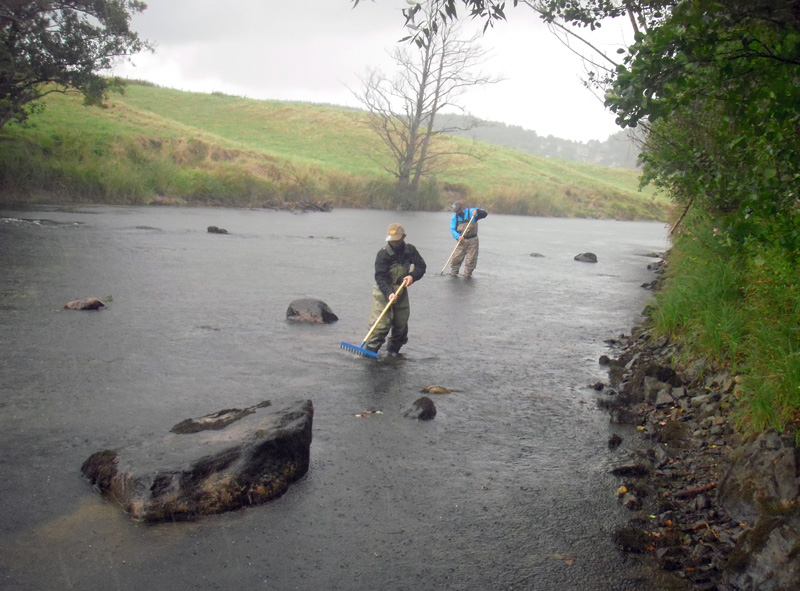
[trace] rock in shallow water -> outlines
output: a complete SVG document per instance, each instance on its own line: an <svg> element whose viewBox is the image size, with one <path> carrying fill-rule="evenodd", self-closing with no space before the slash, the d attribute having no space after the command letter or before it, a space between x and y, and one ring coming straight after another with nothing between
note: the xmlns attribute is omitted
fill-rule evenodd
<svg viewBox="0 0 800 591"><path fill-rule="evenodd" d="M404 416L410 418L421 420L430 420L434 418L437 412L434 402L428 396L424 396L419 398L405 411Z"/></svg>
<svg viewBox="0 0 800 591"><path fill-rule="evenodd" d="M149 522L184 520L260 504L279 497L296 481L308 471L312 433L313 406L310 400L296 402L278 410L266 410L268 402L244 409L230 409L180 423L161 439L117 450L102 450L91 455L81 467L81 472L103 496L118 502L132 518ZM182 429L189 421L198 429Z"/></svg>
<svg viewBox="0 0 800 591"><path fill-rule="evenodd" d="M586 253L581 253L575 256L574 259L575 261L593 263L597 263L598 261L596 254L589 252L584 252Z"/></svg>
<svg viewBox="0 0 800 591"><path fill-rule="evenodd" d="M291 301L287 309L286 316L288 320L299 322L320 323L332 323L338 321L338 317L326 303L318 299L310 298L302 298Z"/></svg>
<svg viewBox="0 0 800 591"><path fill-rule="evenodd" d="M93 297L88 297L75 300L68 302L64 307L65 309L76 310L96 310L105 306L103 302L97 298Z"/></svg>

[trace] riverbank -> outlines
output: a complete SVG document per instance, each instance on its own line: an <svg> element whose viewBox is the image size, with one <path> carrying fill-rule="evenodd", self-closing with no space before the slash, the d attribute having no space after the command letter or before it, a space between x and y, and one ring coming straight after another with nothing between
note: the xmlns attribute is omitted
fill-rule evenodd
<svg viewBox="0 0 800 591"><path fill-rule="evenodd" d="M493 213L553 217L643 220L669 220L673 208L669 199L650 188L639 189L640 172L531 155L501 146L485 144L477 150L486 154L480 158L449 156L447 165L423 182L415 195L397 195L391 153L354 110L329 106L246 99L220 94L190 93L131 82L123 95L112 96L106 109L86 108L78 96L54 93L42 99L43 110L32 115L24 125L9 122L0 133L0 202L85 203L138 206L164 199L184 200L192 206L263 207L303 202L330 202L332 207L397 210L442 211L456 198L474 199ZM472 139L448 137L446 152L452 155L476 150Z"/></svg>
<svg viewBox="0 0 800 591"><path fill-rule="evenodd" d="M154 196L145 205L157 207L192 207L260 209L275 211L304 212L329 212L333 210L333 204L328 200L299 199L289 200L274 198L265 198L257 203L248 200L234 201L223 205L210 200L206 202L195 202L182 197L160 196ZM11 195L0 192L0 207L7 209L17 209L24 210L34 207L69 207L116 206L111 203L66 199L62 195L46 192L26 196L22 198L16 195ZM126 206L131 204L116 204Z"/></svg>
<svg viewBox="0 0 800 591"><path fill-rule="evenodd" d="M743 438L731 422L731 412L740 394L739 377L703 359L679 362L681 347L664 336L658 337L647 323L610 342L616 358L602 357L600 361L609 368L609 387L595 386L604 391L598 404L609 411L612 423L636 425L642 440L635 451L623 453L620 438L609 439L609 447L621 456L612 471L619 479L618 498L632 513L628 524L613 533L617 546L625 552L652 555L654 563L664 573L666 589L701 591L787 590L800 588L800 456L790 436L770 432Z"/></svg>

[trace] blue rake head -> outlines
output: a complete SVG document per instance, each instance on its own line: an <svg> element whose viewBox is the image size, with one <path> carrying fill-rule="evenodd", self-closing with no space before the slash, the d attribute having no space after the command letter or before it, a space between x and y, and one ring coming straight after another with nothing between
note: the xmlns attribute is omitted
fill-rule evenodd
<svg viewBox="0 0 800 591"><path fill-rule="evenodd" d="M355 345L345 342L341 342L340 347L345 350L367 358L378 359L379 355L377 352L366 349L363 345L359 346Z"/></svg>

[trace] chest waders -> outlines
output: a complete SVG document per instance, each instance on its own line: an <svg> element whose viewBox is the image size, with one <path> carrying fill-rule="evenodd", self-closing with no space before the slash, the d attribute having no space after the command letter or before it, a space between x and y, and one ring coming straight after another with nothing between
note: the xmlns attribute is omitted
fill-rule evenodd
<svg viewBox="0 0 800 591"><path fill-rule="evenodd" d="M472 221L472 217L464 220L457 219L456 231L460 234L466 239L476 237L478 233L478 227L477 223L473 224Z"/></svg>
<svg viewBox="0 0 800 591"><path fill-rule="evenodd" d="M477 223L472 224L458 220L456 227L457 231L462 234L464 240L458 242L451 258L451 276L457 276L463 261L464 264L464 276L470 278L477 264L479 248L478 231L478 227Z"/></svg>
<svg viewBox="0 0 800 591"><path fill-rule="evenodd" d="M407 289L403 289L390 308L377 325L365 344L366 348L376 351L385 343L391 329L391 335L388 339L387 353L396 353L408 341L408 321L410 314L410 303ZM396 262L391 265L389 270L393 286L396 290L401 284L404 277L410 274L410 262ZM373 288L373 304L370 319L370 324L374 323L379 317L388 303L387 299L376 284ZM386 249L392 249L388 244Z"/></svg>
<svg viewBox="0 0 800 591"><path fill-rule="evenodd" d="M462 233L468 231L475 217L475 213L474 213L469 219L465 227L461 229L461 223L459 222L456 227L456 232ZM448 265L449 265L460 245L460 241L457 241L455 246L444 266L441 271L439 275L443 274ZM455 272L451 272L451 275L457 275L457 271L458 267L457 266Z"/></svg>

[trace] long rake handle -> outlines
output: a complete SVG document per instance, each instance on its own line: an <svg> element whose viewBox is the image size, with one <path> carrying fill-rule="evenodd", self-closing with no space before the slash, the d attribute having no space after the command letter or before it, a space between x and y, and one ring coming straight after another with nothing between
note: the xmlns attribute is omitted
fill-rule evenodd
<svg viewBox="0 0 800 591"><path fill-rule="evenodd" d="M402 290L405 286L405 281L403 281L399 287L394 293L395 298L389 300L389 301L381 313L378 318L372 326L367 334L364 338L361 345L363 347L366 343L369 338L372 334L377 326L391 306L399 295Z"/></svg>
<svg viewBox="0 0 800 591"><path fill-rule="evenodd" d="M457 241L456 245L451 253L450 257L447 260L440 274L443 275L445 270L450 262L455 252L459 245L459 242ZM471 224L477 213L477 211L474 211L467 225L462 233L462 236L467 232Z"/></svg>

